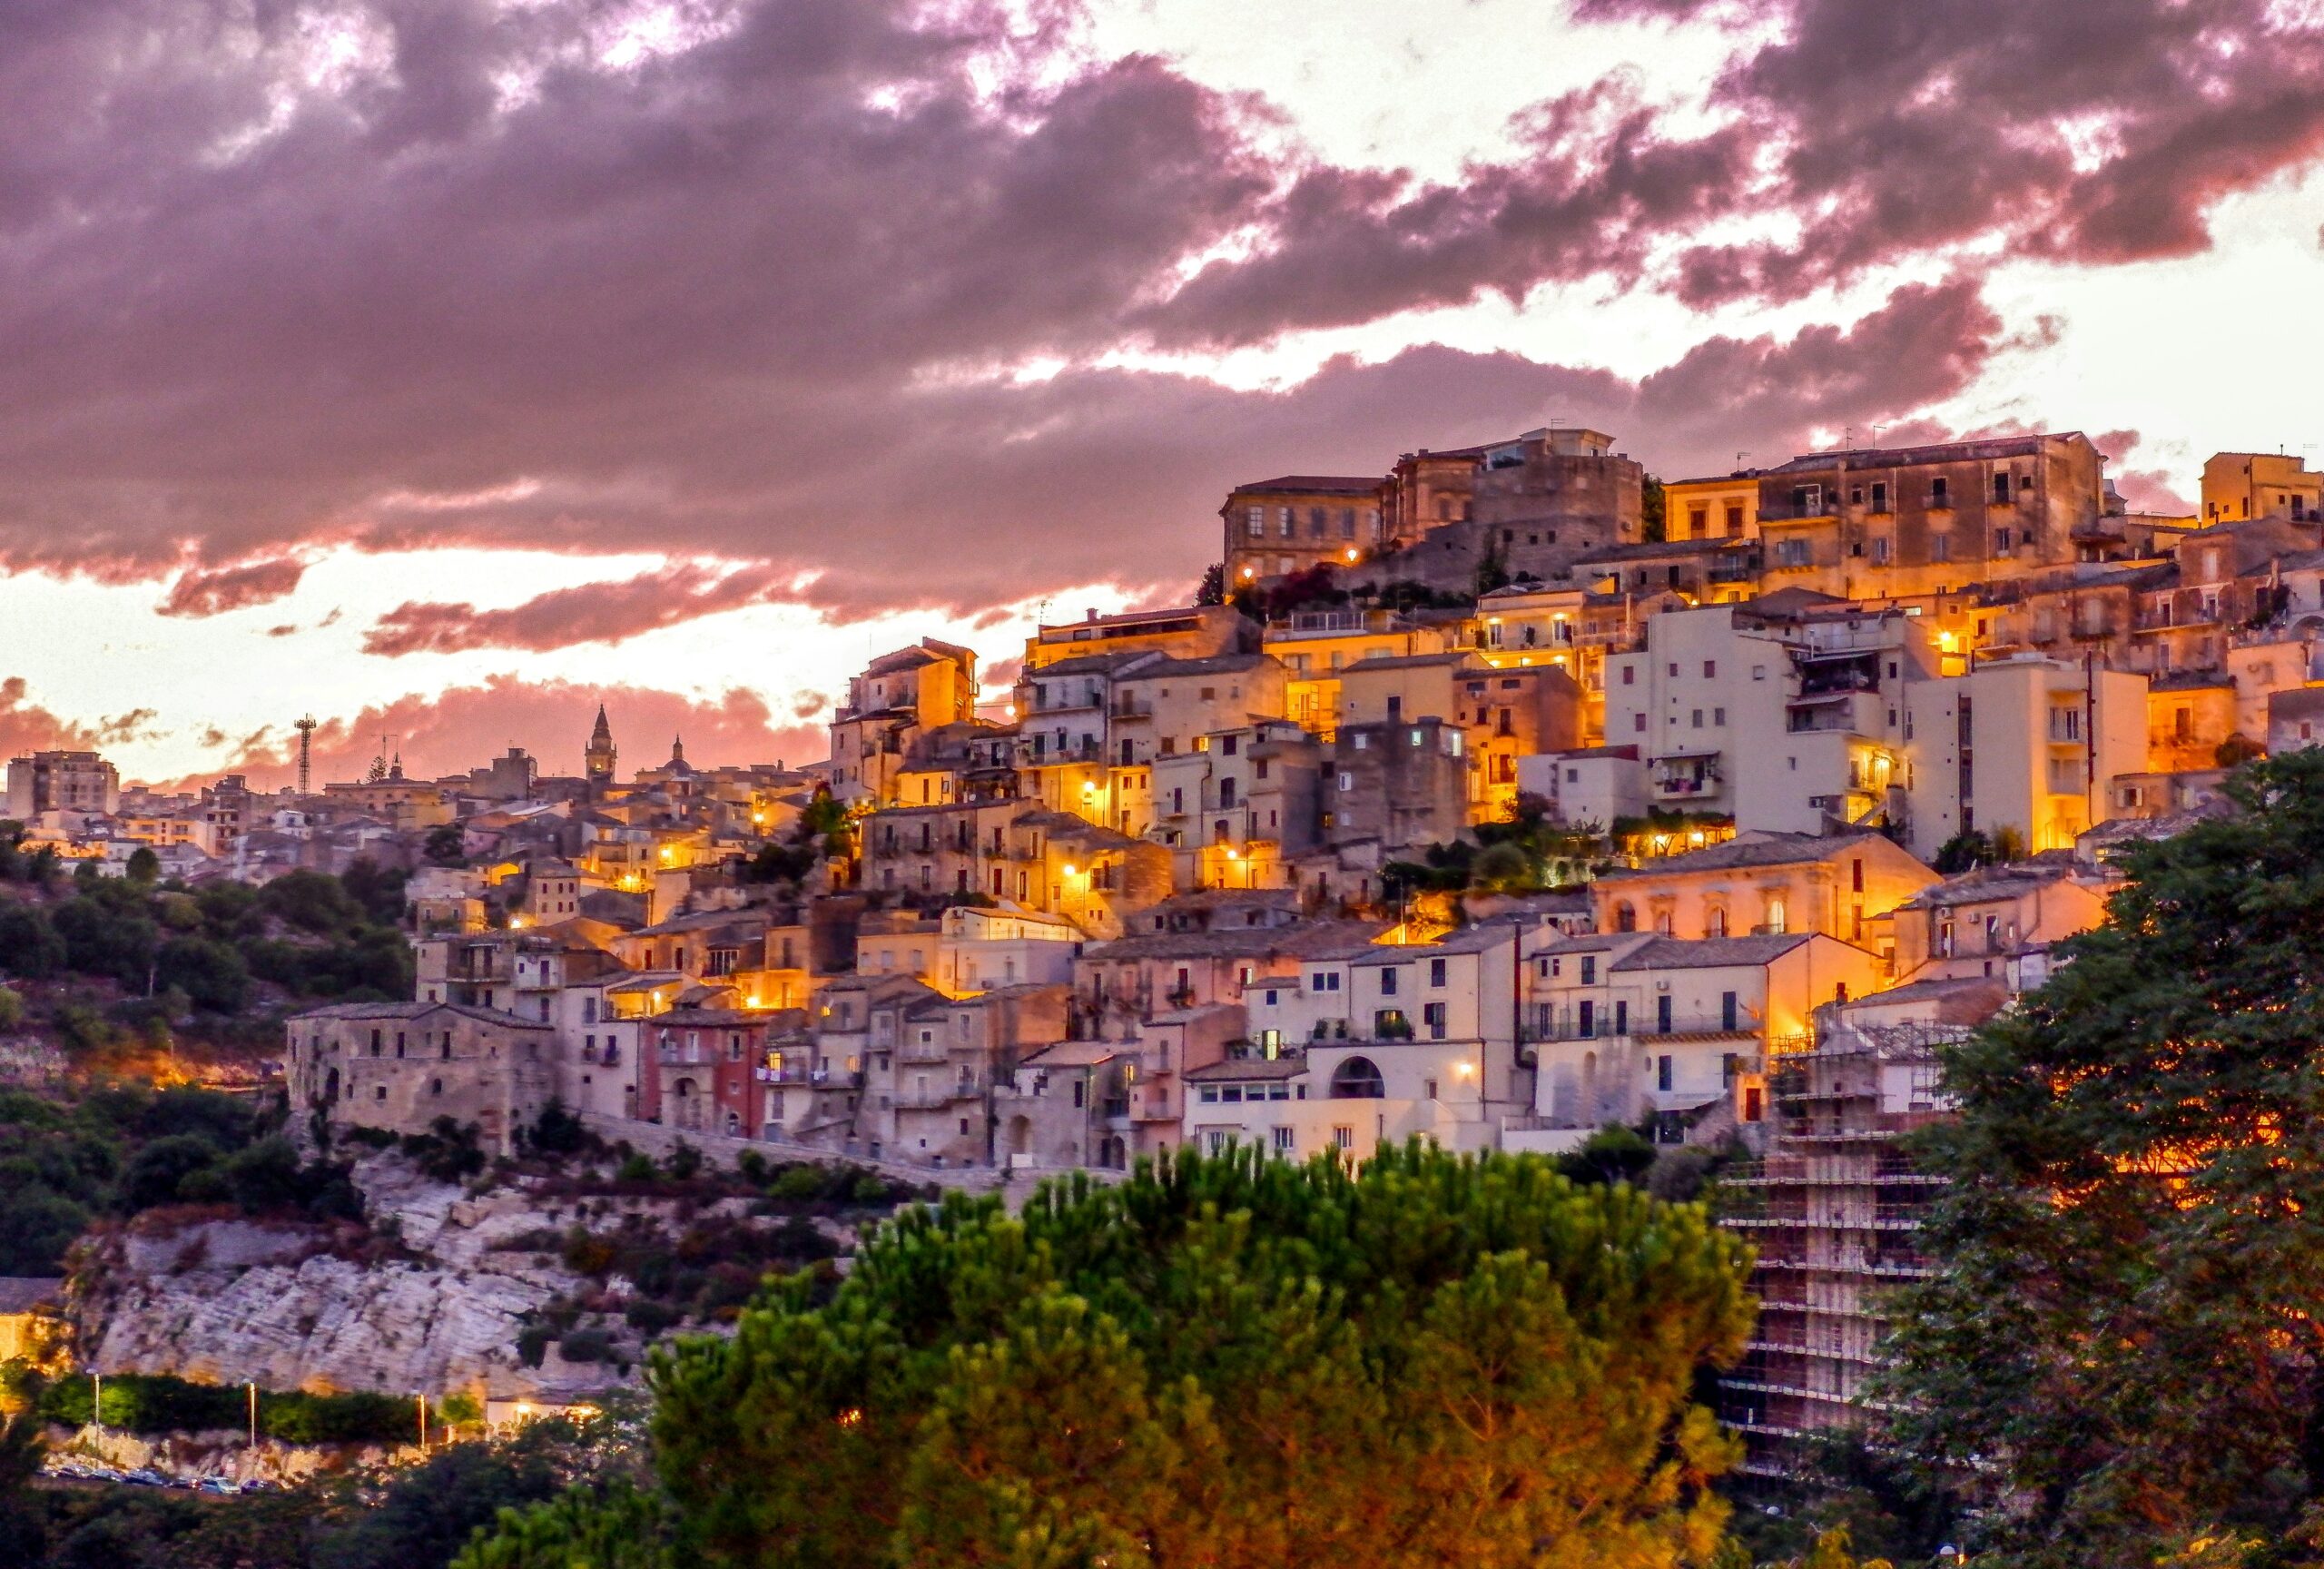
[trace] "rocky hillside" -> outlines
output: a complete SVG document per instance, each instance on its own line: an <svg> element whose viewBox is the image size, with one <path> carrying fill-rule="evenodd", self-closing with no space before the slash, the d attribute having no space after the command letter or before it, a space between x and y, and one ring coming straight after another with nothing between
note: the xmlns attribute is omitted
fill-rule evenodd
<svg viewBox="0 0 2324 1569"><path fill-rule="evenodd" d="M399 1151L368 1153L354 1168L372 1223L329 1225L170 1209L153 1211L99 1236L82 1251L73 1278L81 1365L100 1373L139 1371L278 1388L346 1389L557 1399L586 1396L635 1377L646 1340L674 1327L710 1327L765 1269L807 1264L852 1243L852 1217L802 1212L799 1203L625 1171L616 1178L505 1172L481 1193L428 1178ZM673 1281L691 1294L672 1304Z"/></svg>

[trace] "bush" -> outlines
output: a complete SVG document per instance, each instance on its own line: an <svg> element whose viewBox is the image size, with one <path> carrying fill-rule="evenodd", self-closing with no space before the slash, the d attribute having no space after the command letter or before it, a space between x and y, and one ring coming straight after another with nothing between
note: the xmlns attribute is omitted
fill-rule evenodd
<svg viewBox="0 0 2324 1569"><path fill-rule="evenodd" d="M625 1323L648 1337L659 1335L681 1322L684 1316L676 1308L650 1298L641 1298L629 1304L624 1315Z"/></svg>
<svg viewBox="0 0 2324 1569"><path fill-rule="evenodd" d="M666 1163L669 1175L675 1179L683 1181L691 1179L701 1172L704 1163L704 1158L698 1150L682 1140L671 1151Z"/></svg>
<svg viewBox="0 0 2324 1569"><path fill-rule="evenodd" d="M130 1161L123 1180L123 1201L133 1211L180 1201L180 1187L189 1176L212 1167L220 1160L220 1148L209 1140L195 1134L176 1134L155 1140L143 1147Z"/></svg>
<svg viewBox="0 0 2324 1569"><path fill-rule="evenodd" d="M531 1324L521 1329L515 1343L519 1362L527 1367L537 1369L542 1366L547 1347L556 1337L554 1329L547 1324Z"/></svg>
<svg viewBox="0 0 2324 1569"><path fill-rule="evenodd" d="M569 1330L559 1344L560 1352L567 1360L579 1363L590 1363L609 1360L614 1348L611 1337L606 1330L596 1328Z"/></svg>
<svg viewBox="0 0 2324 1569"><path fill-rule="evenodd" d="M810 1165L796 1165L788 1168L776 1176L766 1190L771 1197L781 1199L810 1200L822 1196L829 1176L822 1169Z"/></svg>
<svg viewBox="0 0 2324 1569"><path fill-rule="evenodd" d="M888 1200L890 1189L886 1180L875 1175L866 1174L855 1181L852 1196L856 1203L866 1205L881 1204Z"/></svg>
<svg viewBox="0 0 2324 1569"><path fill-rule="evenodd" d="M553 1099L542 1110L527 1137L530 1148L547 1153L569 1154L580 1151L587 1142L588 1135L585 1125L577 1115L568 1110Z"/></svg>
<svg viewBox="0 0 2324 1569"><path fill-rule="evenodd" d="M651 1182L659 1177L659 1170L651 1159L641 1152L634 1152L624 1159L616 1172L616 1179L626 1182Z"/></svg>

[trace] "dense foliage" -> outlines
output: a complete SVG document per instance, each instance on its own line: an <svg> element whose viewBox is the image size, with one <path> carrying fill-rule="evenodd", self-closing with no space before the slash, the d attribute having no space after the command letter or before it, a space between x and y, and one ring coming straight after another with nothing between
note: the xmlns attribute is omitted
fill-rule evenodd
<svg viewBox="0 0 2324 1569"><path fill-rule="evenodd" d="M106 878L84 871L47 899L0 901L0 973L33 981L72 975L108 980L133 996L174 992L193 1007L231 1013L250 1002L252 979L271 982L300 996L385 999L409 995L412 979L411 953L400 930L402 876L359 863L342 877L310 871L295 871L256 888L222 881L192 889L132 877Z"/></svg>
<svg viewBox="0 0 2324 1569"><path fill-rule="evenodd" d="M572 1501L512 1523L462 1560L473 1569L638 1565L1667 1565L1709 1562L1719 1547L1726 1508L1708 1489L1735 1453L1692 1396L1700 1367L1737 1355L1749 1321L1742 1248L1695 1208L1662 1205L1630 1186L1576 1187L1531 1157L1464 1158L1421 1147L1389 1150L1354 1172L1327 1159L1297 1167L1250 1151L1177 1158L1112 1189L1080 1180L1046 1188L1014 1219L996 1200L951 1197L880 1229L828 1300L803 1276L774 1285L728 1339L692 1338L656 1359L655 1436L661 1493Z"/></svg>
<svg viewBox="0 0 2324 1569"><path fill-rule="evenodd" d="M1586 881L1595 864L1606 859L1609 847L1605 837L1593 828L1573 828L1551 820L1548 802L1538 796L1520 794L1505 821L1476 824L1473 844L1465 839L1427 846L1420 862L1391 862L1383 870L1383 885L1390 899L1412 892L1459 893L1467 890L1510 893L1535 892Z"/></svg>
<svg viewBox="0 0 2324 1569"><path fill-rule="evenodd" d="M574 1489L620 1486L640 1475L637 1420L623 1402L599 1417L536 1420L508 1436L455 1444L409 1467L329 1478L282 1493L225 1499L123 1486L42 1490L25 1485L39 1456L27 1421L0 1430L0 1563L26 1569L443 1569L474 1534L504 1511L549 1500Z"/></svg>
<svg viewBox="0 0 2324 1569"><path fill-rule="evenodd" d="M2202 1562L2310 1562L2282 1544L2314 1534L2324 1485L2324 752L2299 752L2250 767L2226 785L2240 812L2126 852L2109 923L2067 945L2072 960L2017 1009L1948 1055L1945 1076L1961 1105L1959 1120L1930 1135L1930 1156L1953 1180L1927 1235L1941 1273L1901 1305L1902 1384L1912 1403L1898 1436L1933 1465L1978 1484L1991 1506L1986 1533L2006 1563L2029 1565L2160 1563L2201 1540Z"/></svg>
<svg viewBox="0 0 2324 1569"><path fill-rule="evenodd" d="M143 1435L243 1429L250 1420L250 1393L241 1386L196 1383L166 1375L117 1375L102 1380L101 1403L95 1378L77 1374L51 1382L42 1390L35 1408L45 1421L78 1428L98 1418L105 1428ZM417 1437L419 1413L416 1398L365 1392L320 1395L299 1391L258 1391L256 1423L261 1435L293 1444L349 1443L400 1443Z"/></svg>
<svg viewBox="0 0 2324 1569"><path fill-rule="evenodd" d="M175 1203L227 1204L251 1213L298 1213L316 1218L360 1216L360 1200L342 1169L301 1161L290 1141L274 1130L248 1098L189 1087L153 1090L141 1086L103 1083L68 1097L0 1087L0 1275L39 1276L59 1273L65 1251L93 1219Z"/></svg>

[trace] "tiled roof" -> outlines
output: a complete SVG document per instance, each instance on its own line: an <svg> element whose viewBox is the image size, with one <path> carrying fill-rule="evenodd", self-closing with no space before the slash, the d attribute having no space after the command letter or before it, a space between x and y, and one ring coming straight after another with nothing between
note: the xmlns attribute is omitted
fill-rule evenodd
<svg viewBox="0 0 2324 1569"><path fill-rule="evenodd" d="M1621 869L1600 875L1601 882L1690 873L1723 871L1823 861L1849 846L1883 837L1870 833L1828 836L1789 833L1766 833L1664 858L1639 869Z"/></svg>
<svg viewBox="0 0 2324 1569"><path fill-rule="evenodd" d="M1615 960L1610 968L1620 971L1660 970L1764 965L1811 940L1808 933L1783 933L1708 938L1689 940L1658 936L1640 949Z"/></svg>

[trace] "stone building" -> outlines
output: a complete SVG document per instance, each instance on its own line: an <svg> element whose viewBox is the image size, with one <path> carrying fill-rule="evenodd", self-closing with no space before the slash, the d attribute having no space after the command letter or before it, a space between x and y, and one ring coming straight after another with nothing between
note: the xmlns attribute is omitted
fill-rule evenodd
<svg viewBox="0 0 2324 1569"><path fill-rule="evenodd" d="M295 1015L285 1022L290 1091L296 1111L320 1110L331 1128L367 1127L402 1135L427 1133L440 1117L477 1129L483 1148L497 1153L513 1153L521 1130L530 1126L554 1096L554 1027L496 1011L455 1003L408 1002L338 1004Z"/></svg>
<svg viewBox="0 0 2324 1569"><path fill-rule="evenodd" d="M1286 576L1320 565L1346 566L1374 548L1384 538L1381 506L1383 483L1378 476L1290 475L1236 487L1219 510L1225 524L1223 557L1229 587Z"/></svg>

